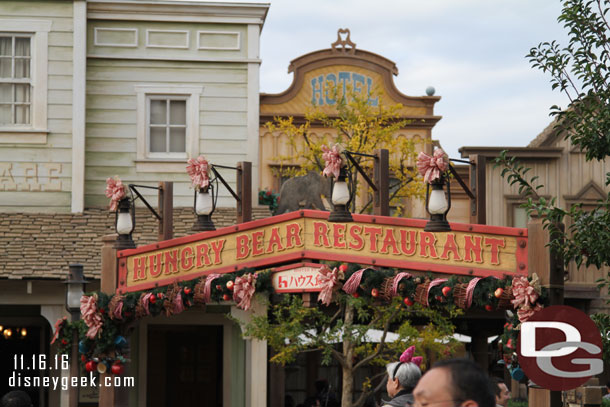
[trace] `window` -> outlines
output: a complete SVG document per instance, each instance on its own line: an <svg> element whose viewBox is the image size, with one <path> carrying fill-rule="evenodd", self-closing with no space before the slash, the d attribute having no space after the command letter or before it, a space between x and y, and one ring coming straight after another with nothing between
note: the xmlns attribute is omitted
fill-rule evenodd
<svg viewBox="0 0 610 407"><path fill-rule="evenodd" d="M30 36L0 34L0 125L31 125L31 90L32 86L31 75L31 40Z"/></svg>
<svg viewBox="0 0 610 407"><path fill-rule="evenodd" d="M184 158L186 151L186 132L187 128L186 117L186 99L175 98L149 97L148 102L148 119L149 119L147 140L149 157L158 154L167 157L174 156Z"/></svg>
<svg viewBox="0 0 610 407"><path fill-rule="evenodd" d="M149 85L136 85L137 103L137 138L136 171L141 172L183 172L185 159L199 156L199 135L200 97L203 91L203 87L173 84L153 84Z"/></svg>
<svg viewBox="0 0 610 407"><path fill-rule="evenodd" d="M48 35L53 22L44 20L6 19L0 19L0 56L0 143L46 143L48 131L47 125Z"/></svg>

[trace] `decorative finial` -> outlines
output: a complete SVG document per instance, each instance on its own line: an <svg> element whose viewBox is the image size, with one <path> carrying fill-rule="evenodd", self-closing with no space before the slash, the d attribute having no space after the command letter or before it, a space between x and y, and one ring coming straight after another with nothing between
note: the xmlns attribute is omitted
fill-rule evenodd
<svg viewBox="0 0 610 407"><path fill-rule="evenodd" d="M435 88L431 86L429 86L426 88L426 92L427 96L433 96L435 93Z"/></svg>
<svg viewBox="0 0 610 407"><path fill-rule="evenodd" d="M334 53L348 53L354 56L356 48L356 44L351 41L350 36L350 31L347 27L346 29L338 29L337 36L337 41L331 44L333 54ZM345 37L345 39L342 38L342 33Z"/></svg>

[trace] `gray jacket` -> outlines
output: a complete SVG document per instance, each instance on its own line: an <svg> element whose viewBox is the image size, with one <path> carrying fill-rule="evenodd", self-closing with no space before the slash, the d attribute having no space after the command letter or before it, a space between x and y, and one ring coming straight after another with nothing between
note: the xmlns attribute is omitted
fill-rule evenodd
<svg viewBox="0 0 610 407"><path fill-rule="evenodd" d="M413 395L410 393L403 390L398 393L395 397L388 401L382 401L382 407L400 407L411 406L414 401Z"/></svg>

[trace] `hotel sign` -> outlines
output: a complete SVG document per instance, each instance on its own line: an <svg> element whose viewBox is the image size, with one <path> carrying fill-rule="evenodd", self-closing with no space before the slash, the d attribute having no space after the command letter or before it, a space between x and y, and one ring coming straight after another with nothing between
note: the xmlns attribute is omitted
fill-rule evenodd
<svg viewBox="0 0 610 407"><path fill-rule="evenodd" d="M425 220L407 219L353 214L354 223L333 223L327 221L328 212L305 210L233 226L118 252L119 278L118 292L136 291L169 284L181 280L188 280L212 273L232 272L246 267L271 268L277 265L306 260L327 260L432 272L480 276L527 275L527 229L461 224L451 224L452 232L424 232Z"/></svg>

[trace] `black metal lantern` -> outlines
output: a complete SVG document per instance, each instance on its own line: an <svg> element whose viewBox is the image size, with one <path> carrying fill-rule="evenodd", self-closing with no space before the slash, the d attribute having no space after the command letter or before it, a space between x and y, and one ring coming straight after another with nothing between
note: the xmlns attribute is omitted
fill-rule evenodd
<svg viewBox="0 0 610 407"><path fill-rule="evenodd" d="M85 291L85 285L87 282L84 278L83 265L79 264L69 264L69 275L64 284L66 284L66 295L65 302L66 310L72 315L72 321L76 321L80 319L80 300Z"/></svg>
<svg viewBox="0 0 610 407"><path fill-rule="evenodd" d="M120 200L118 204L118 209L116 213L115 224L115 229L118 235L118 237L115 246L118 250L129 249L135 248L136 246L132 238L132 234L135 224L135 218L134 213L132 210L132 206L131 199L126 197Z"/></svg>
<svg viewBox="0 0 610 407"><path fill-rule="evenodd" d="M426 210L430 216L430 218L425 227L424 230L428 232L446 232L451 230L449 223L447 220L447 214L451 207L450 181L446 175L442 174L438 179L428 184L426 190ZM447 193L444 192L445 183L447 186Z"/></svg>
<svg viewBox="0 0 610 407"><path fill-rule="evenodd" d="M332 186L331 200L333 207L333 209L328 219L331 222L352 222L353 220L351 213L348 209L353 197L353 191L348 184L349 176L346 166L342 166L340 170L339 176Z"/></svg>
<svg viewBox="0 0 610 407"><path fill-rule="evenodd" d="M212 215L216 206L216 201L213 186L210 186L206 188L198 188L195 192L194 205L194 209L197 216L197 220L192 229L194 231L212 231L216 230L215 226L212 220Z"/></svg>

